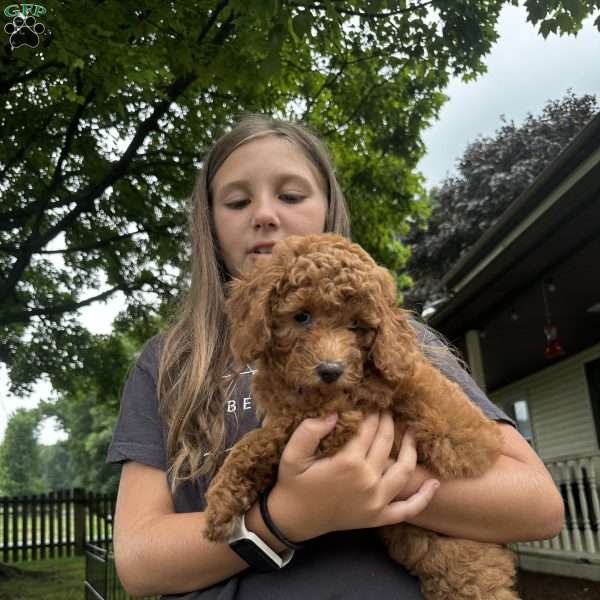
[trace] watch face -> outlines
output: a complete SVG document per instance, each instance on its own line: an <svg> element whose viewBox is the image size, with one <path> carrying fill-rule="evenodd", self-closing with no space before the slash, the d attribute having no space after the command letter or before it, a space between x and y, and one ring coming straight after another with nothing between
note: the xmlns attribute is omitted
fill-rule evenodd
<svg viewBox="0 0 600 600"><path fill-rule="evenodd" d="M230 547L252 567L260 571L270 571L277 570L281 567L276 563L252 541L248 539L239 539L230 543Z"/></svg>

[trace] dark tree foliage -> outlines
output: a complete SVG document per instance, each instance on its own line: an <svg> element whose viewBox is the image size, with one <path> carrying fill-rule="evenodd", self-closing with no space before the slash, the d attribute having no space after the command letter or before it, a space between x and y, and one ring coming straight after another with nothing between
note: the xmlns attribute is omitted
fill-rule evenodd
<svg viewBox="0 0 600 600"><path fill-rule="evenodd" d="M503 124L493 136L479 138L468 146L463 156L457 161L457 174L445 179L439 187L430 190L431 214L426 228L415 227L405 239L412 249L412 254L407 266L408 272L416 285L405 294L406 304L420 311L426 303L444 298L446 293L441 284L442 277L496 221L507 208L586 125L599 109L595 96L589 94L577 98L570 90L562 100L548 101L539 117L529 114L520 126L501 118Z"/></svg>

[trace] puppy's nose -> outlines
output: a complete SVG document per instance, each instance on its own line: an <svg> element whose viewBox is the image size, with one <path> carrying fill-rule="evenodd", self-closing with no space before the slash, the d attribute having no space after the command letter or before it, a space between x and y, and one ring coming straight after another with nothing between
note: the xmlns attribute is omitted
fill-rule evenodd
<svg viewBox="0 0 600 600"><path fill-rule="evenodd" d="M343 372L344 368L342 364L338 362L322 362L316 369L320 377L323 381L327 383L331 383L337 380Z"/></svg>

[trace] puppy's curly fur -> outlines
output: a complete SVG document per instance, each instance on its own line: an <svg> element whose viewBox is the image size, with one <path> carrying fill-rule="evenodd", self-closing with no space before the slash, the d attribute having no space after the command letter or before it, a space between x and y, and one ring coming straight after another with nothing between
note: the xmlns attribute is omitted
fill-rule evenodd
<svg viewBox="0 0 600 600"><path fill-rule="evenodd" d="M254 362L257 368L252 383L253 399L259 415L269 415L269 424L245 435L234 447L208 489L206 517L208 540L226 542L242 515L275 480L280 456L292 432L304 418L338 413L337 427L321 442L320 455L331 455L353 436L365 414L389 408L396 422L395 453L407 425L415 432L419 461L442 479L476 477L484 473L500 455L501 429L468 400L461 388L435 369L420 351L406 311L398 307L395 280L388 270L381 267L357 244L335 234L291 236L273 246L272 257L231 282L225 310L232 323L232 351L239 367ZM380 529L391 557L419 576L423 593L428 600L514 600L518 598L511 589L515 572L512 554L502 546L448 537L407 524L398 524Z"/></svg>

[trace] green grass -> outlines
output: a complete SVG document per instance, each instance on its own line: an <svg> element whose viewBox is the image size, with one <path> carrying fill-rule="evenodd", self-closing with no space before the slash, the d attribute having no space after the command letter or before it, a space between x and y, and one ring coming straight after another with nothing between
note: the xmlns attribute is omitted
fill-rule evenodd
<svg viewBox="0 0 600 600"><path fill-rule="evenodd" d="M84 594L85 561L83 556L71 557L14 563L9 564L24 571L24 575L18 575L7 580L0 578L0 600L83 600Z"/></svg>

